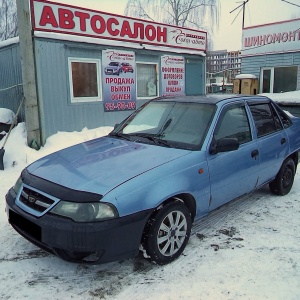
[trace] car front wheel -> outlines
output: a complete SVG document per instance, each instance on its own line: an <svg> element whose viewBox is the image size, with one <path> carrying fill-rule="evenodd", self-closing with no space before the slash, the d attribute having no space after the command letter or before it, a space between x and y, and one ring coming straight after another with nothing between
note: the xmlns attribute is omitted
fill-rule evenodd
<svg viewBox="0 0 300 300"><path fill-rule="evenodd" d="M269 187L272 193L278 195L282 196L288 194L290 191L293 185L295 173L295 165L294 161L290 158L286 160L285 160L280 169L275 179L271 182L270 181Z"/></svg>
<svg viewBox="0 0 300 300"><path fill-rule="evenodd" d="M179 257L185 248L190 236L192 222L190 213L186 206L181 202L175 202L167 204L156 212L149 220L147 225L143 244L146 251L151 260L161 265L171 262Z"/></svg>

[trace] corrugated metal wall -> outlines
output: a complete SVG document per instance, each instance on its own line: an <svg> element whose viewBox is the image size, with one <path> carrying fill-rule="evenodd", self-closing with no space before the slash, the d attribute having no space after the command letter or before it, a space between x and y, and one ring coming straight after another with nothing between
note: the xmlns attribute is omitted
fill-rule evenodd
<svg viewBox="0 0 300 300"><path fill-rule="evenodd" d="M19 50L19 44L12 44L5 47L0 48L0 107L10 109L16 113L22 98L23 89L22 84L22 77L21 64ZM19 116L18 121L20 122L25 120L24 109L22 109Z"/></svg>
<svg viewBox="0 0 300 300"><path fill-rule="evenodd" d="M296 54L295 54L293 58L295 66L296 65L298 65L298 69L297 82L297 90L300 90L300 52Z"/></svg>
<svg viewBox="0 0 300 300"><path fill-rule="evenodd" d="M104 113L102 102L76 103L71 104L69 86L68 61L68 57L81 58L94 58L101 59L101 48L89 45L79 47L72 43L66 44L56 41L43 39L35 41L36 62L36 67L38 87L38 94L41 119L41 123L43 140L59 131L80 131L86 127L90 129L102 126L112 126L126 117L130 113L126 112L114 112Z"/></svg>
<svg viewBox="0 0 300 300"><path fill-rule="evenodd" d="M297 89L300 89L300 52L292 52L294 53L273 54L263 55L250 57L246 57L242 58L241 63L241 74L251 74L256 75L258 79L260 76L260 72L261 68L269 67L290 66L298 66Z"/></svg>
<svg viewBox="0 0 300 300"><path fill-rule="evenodd" d="M68 62L68 57L77 58L84 58L101 59L103 49L112 48L106 46L87 44L40 38L35 38L35 44L36 66L38 89L38 96L41 118L42 139L44 143L46 138L54 134L58 131L80 131L85 127L90 129L102 126L112 126L120 122L131 113L130 111L118 112L104 112L103 106L103 102L75 103L71 103L69 85ZM156 62L160 67L160 56L167 53L155 51L142 51L136 53L136 62ZM204 75L204 58L200 58L195 61L199 64L198 73L202 71ZM203 95L205 91L204 77L199 79L197 88L201 90ZM196 77L193 72L186 72L186 81ZM137 108L147 101L145 100L137 100Z"/></svg>

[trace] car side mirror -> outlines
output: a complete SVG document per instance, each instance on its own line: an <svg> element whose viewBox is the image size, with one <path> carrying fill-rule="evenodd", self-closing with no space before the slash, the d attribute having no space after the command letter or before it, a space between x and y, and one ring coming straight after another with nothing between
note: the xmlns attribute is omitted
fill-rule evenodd
<svg viewBox="0 0 300 300"><path fill-rule="evenodd" d="M239 143L237 139L238 138L222 138L215 142L212 142L212 143L209 150L210 154L216 154L222 152L227 152L237 150L239 147Z"/></svg>
<svg viewBox="0 0 300 300"><path fill-rule="evenodd" d="M121 124L118 123L114 125L114 130Z"/></svg>

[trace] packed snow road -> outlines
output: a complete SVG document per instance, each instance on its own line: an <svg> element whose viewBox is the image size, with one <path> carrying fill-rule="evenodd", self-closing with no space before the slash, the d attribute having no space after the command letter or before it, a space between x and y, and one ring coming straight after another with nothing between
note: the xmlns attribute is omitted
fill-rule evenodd
<svg viewBox="0 0 300 300"><path fill-rule="evenodd" d="M154 265L140 257L124 261L100 265L79 265L65 262L37 248L18 235L7 223L1 206L0 299L164 299L300 299L300 252L299 221L300 203L299 174L297 174L295 186L290 195L283 197L270 196L267 188L256 192L251 195L233 202L216 211L193 227L193 234L183 255L174 263L164 266Z"/></svg>

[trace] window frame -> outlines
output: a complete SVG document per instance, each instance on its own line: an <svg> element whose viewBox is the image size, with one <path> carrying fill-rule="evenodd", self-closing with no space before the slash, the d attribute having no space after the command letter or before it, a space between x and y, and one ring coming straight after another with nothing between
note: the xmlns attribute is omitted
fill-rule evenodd
<svg viewBox="0 0 300 300"><path fill-rule="evenodd" d="M249 140L248 140L241 142L239 138L237 138L240 145L240 146L253 141L253 134L252 129L250 116L249 116L246 105L243 103L233 103L235 104L230 104L224 107L219 117L216 125L214 129L213 136L213 140L217 141L216 138L217 134L219 134L219 131L223 121L224 121L224 117L228 112L228 111L239 108L242 108L244 112L244 116L245 116L247 121L249 132ZM226 138L226 136L225 136L223 137L222 137L219 139Z"/></svg>
<svg viewBox="0 0 300 300"><path fill-rule="evenodd" d="M259 139L273 134L279 131L283 130L283 125L281 120L276 110L273 106L272 103L266 103L254 103L249 105L249 108L253 119L254 125L256 132L257 139ZM255 117L253 116L253 112L251 108L253 107L264 106L262 105L267 105L269 108L270 113L272 114L272 118L274 127L274 130L259 134L259 127L257 127L257 121ZM277 120L280 124L280 128L277 127L276 122L276 118L279 120ZM265 126L266 122L263 122L263 126ZM264 119L263 117L262 120Z"/></svg>
<svg viewBox="0 0 300 300"><path fill-rule="evenodd" d="M273 92L274 76L274 68L268 67L264 68L262 68L260 74L260 79L261 77L260 84L260 88L259 86L260 93L263 93L264 81L263 75L264 71L270 71L270 76L269 91L265 93L271 93L272 90Z"/></svg>
<svg viewBox="0 0 300 300"><path fill-rule="evenodd" d="M138 100L147 100L152 99L156 97L159 97L160 93L160 78L159 67L159 63L157 62L152 62L136 61L136 98ZM139 97L138 94L138 75L139 77L138 70L138 64L151 65L155 65L156 67L156 81L157 91L157 95L153 96L145 96Z"/></svg>
<svg viewBox="0 0 300 300"><path fill-rule="evenodd" d="M274 108L277 114L284 129L286 129L290 127L293 123L289 116L275 103L272 103L272 105Z"/></svg>
<svg viewBox="0 0 300 300"><path fill-rule="evenodd" d="M260 84L259 89L260 93L273 93L274 91L275 69L280 68L289 68L293 67L298 68L297 73L298 75L299 71L299 67L296 65L285 65L287 66L282 66L266 67L262 67L260 71ZM270 82L269 91L265 92L263 92L263 75L264 71L268 71L269 69L270 73ZM297 87L297 77L296 79L296 89Z"/></svg>
<svg viewBox="0 0 300 300"><path fill-rule="evenodd" d="M101 74L101 59L95 58L90 58L72 57L68 57L68 66L69 80L69 84L70 100L71 104L80 103L94 102L98 102L103 101L102 95ZM72 63L94 63L96 66L98 94L96 97L74 97L73 88L73 82L72 67Z"/></svg>

